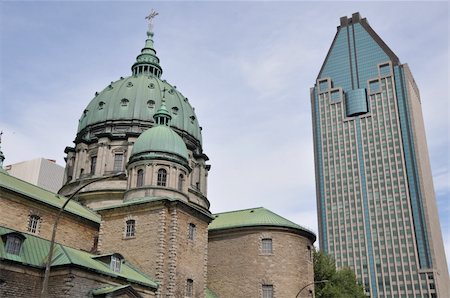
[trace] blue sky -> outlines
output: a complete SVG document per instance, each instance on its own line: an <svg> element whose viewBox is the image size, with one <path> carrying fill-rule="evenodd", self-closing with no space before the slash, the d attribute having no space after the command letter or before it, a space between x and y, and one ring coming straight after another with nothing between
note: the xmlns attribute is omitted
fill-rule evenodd
<svg viewBox="0 0 450 298"><path fill-rule="evenodd" d="M309 87L312 87L339 24L339 18L358 11L404 63L408 63L420 89L434 180L447 255L450 255L449 98L449 47L449 4L445 2L150 2L22 2L10 1L0 3L0 129L4 131L2 149L6 156L5 164L41 157L56 159L59 164L64 165L64 148L73 144L79 117L95 93L120 77L130 75L130 68L145 41L146 23L144 18L152 7L160 13L155 22L155 44L164 72L163 77L186 96L194 107L203 130L204 148L212 166L209 177L208 195L213 212L263 206L315 231L317 226Z"/></svg>

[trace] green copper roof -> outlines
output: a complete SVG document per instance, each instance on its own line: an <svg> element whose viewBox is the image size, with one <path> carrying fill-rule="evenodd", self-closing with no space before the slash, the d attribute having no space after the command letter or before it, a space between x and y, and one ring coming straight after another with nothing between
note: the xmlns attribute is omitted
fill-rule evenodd
<svg viewBox="0 0 450 298"><path fill-rule="evenodd" d="M116 291L131 287L129 284L124 284L126 285L114 286L107 286L99 288L94 289L91 293L95 296L98 295L103 295L116 292Z"/></svg>
<svg viewBox="0 0 450 298"><path fill-rule="evenodd" d="M92 271L107 275L124 279L128 281L155 288L158 286L156 282L135 268L125 260L121 266L120 272L115 272L110 269L109 265L99 260L95 259L95 255L79 250L59 244L56 244L51 266L77 265ZM5 252L5 242L0 247L0 259L5 259L18 262L22 264L44 269L44 265L50 246L50 241L41 238L27 233L22 233L0 226L0 235L4 235L12 232L16 232L25 236L26 238L23 242L19 256L11 254Z"/></svg>
<svg viewBox="0 0 450 298"><path fill-rule="evenodd" d="M177 91L176 87L159 78L160 74L162 70L159 65L159 61L153 48L152 33L148 33L148 38L145 46L141 53L137 58L137 62L133 66L133 75L111 83L102 91L95 94L95 96L87 106L79 120L78 133L93 125L108 121L122 121L121 125L124 125L123 121L130 121L135 120L153 123L153 115L164 100L172 117L171 125L180 130L185 132L201 143L202 142L201 129L194 111L187 98ZM84 138L90 138L89 134ZM153 70L157 74L152 73Z"/></svg>
<svg viewBox="0 0 450 298"><path fill-rule="evenodd" d="M214 220L209 225L208 230L210 231L234 228L266 226L283 227L295 229L311 233L315 240L315 234L311 231L274 213L273 212L262 207L260 207L256 208L220 213L214 214Z"/></svg>
<svg viewBox="0 0 450 298"><path fill-rule="evenodd" d="M171 153L179 156L183 158L187 161L188 159L188 153L187 148L184 142L180 136L174 131L170 127L163 125L158 125L147 130L140 135L133 146L131 154L132 157L137 155L150 152L154 152Z"/></svg>
<svg viewBox="0 0 450 298"><path fill-rule="evenodd" d="M0 171L0 188L9 190L24 196L28 199L40 202L54 207L59 208L63 205L67 198L63 196L54 193L29 183L7 174L7 173ZM70 201L65 209L68 212L82 217L93 222L100 223L100 216L94 212L90 210L78 203L74 201Z"/></svg>
<svg viewBox="0 0 450 298"><path fill-rule="evenodd" d="M155 76L160 77L162 73L162 69L159 63L159 59L156 55L156 51L153 44L153 32L147 31L147 39L145 45L145 47L141 50L141 54L138 55L135 62L132 67L133 74L150 74Z"/></svg>

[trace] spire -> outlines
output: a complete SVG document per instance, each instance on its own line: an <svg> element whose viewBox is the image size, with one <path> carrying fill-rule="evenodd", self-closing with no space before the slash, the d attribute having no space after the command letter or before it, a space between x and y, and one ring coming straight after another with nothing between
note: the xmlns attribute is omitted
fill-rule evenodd
<svg viewBox="0 0 450 298"><path fill-rule="evenodd" d="M156 55L156 50L154 49L153 40L154 33L153 32L153 18L159 14L152 9L150 13L145 19L149 20L148 21L148 26L147 37L144 48L141 50L141 54L138 55L135 62L132 67L132 71L133 75L137 75L144 74L160 77L162 73L162 69L159 63L159 59Z"/></svg>
<svg viewBox="0 0 450 298"><path fill-rule="evenodd" d="M153 116L154 119L157 125L162 125L169 126L169 123L172 117L167 109L165 104L165 100L163 100L160 107L157 111Z"/></svg>

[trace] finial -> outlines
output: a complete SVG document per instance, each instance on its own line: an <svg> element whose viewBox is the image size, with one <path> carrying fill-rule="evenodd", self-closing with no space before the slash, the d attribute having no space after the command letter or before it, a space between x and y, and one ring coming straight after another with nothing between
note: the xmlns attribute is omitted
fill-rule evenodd
<svg viewBox="0 0 450 298"><path fill-rule="evenodd" d="M153 9L152 8L148 16L145 17L146 20L148 20L148 32L153 32L153 19L158 15L160 14Z"/></svg>

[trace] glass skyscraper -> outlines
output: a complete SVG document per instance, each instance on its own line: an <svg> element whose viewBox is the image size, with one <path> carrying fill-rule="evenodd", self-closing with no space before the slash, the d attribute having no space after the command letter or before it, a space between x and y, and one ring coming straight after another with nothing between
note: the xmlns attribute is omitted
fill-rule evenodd
<svg viewBox="0 0 450 298"><path fill-rule="evenodd" d="M407 65L401 64L398 58L368 24L366 19L356 13L350 18L342 17L334 39L311 92L320 244L321 248L335 258L338 267L348 266L353 269L371 297L450 297L448 272L438 215L422 115L419 90Z"/></svg>

